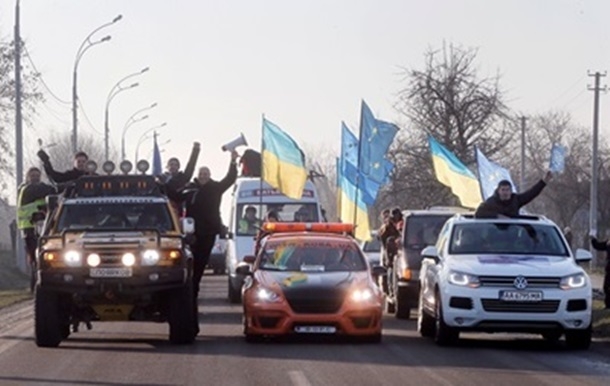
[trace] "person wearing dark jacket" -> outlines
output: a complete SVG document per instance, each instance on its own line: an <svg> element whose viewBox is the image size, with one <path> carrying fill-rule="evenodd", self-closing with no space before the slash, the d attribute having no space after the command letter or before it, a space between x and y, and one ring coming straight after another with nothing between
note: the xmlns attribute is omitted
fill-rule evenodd
<svg viewBox="0 0 610 386"><path fill-rule="evenodd" d="M594 237L591 237L591 243L594 249L606 252L606 256L605 273L603 283L603 289L605 297L604 301L606 309L610 309L610 240L604 241L600 241Z"/></svg>
<svg viewBox="0 0 610 386"><path fill-rule="evenodd" d="M237 178L237 171L236 160L239 155L234 150L231 154L231 161L227 175L220 182L210 179L210 170L206 167L200 167L197 179L178 192L168 190L169 197L185 205L187 217L193 218L195 222L195 240L192 246L194 261L193 269L194 311L197 315L197 300L200 282L207 264L217 235L221 232L222 224L220 213L220 208L222 196L235 182ZM197 319L195 318L197 334L199 330Z"/></svg>
<svg viewBox="0 0 610 386"><path fill-rule="evenodd" d="M184 172L180 171L180 161L174 157L170 158L167 163L167 172L160 176L160 179L168 191L177 192L181 190L188 184L192 177L194 172L198 156L200 152L200 142L194 142L192 150ZM181 206L179 202L174 200L170 196L170 201L174 209L175 209L179 216L182 214Z"/></svg>
<svg viewBox="0 0 610 386"><path fill-rule="evenodd" d="M84 152L78 152L74 155L73 168L64 172L59 172L54 169L51 163L48 155L44 150L40 150L37 154L42 161L45 172L51 181L57 184L63 183L75 180L84 175L89 174L86 169L86 164L88 160L88 155Z"/></svg>
<svg viewBox="0 0 610 386"><path fill-rule="evenodd" d="M35 261L35 252L37 245L37 239L32 221L32 217L36 212L40 212L42 208L46 205L45 197L56 192L55 188L50 185L41 182L41 171L35 167L31 167L26 174L26 181L18 188L17 211L17 227L21 232L25 247L28 262L32 268Z"/></svg>
<svg viewBox="0 0 610 386"><path fill-rule="evenodd" d="M480 218L495 218L500 216L505 217L518 217L520 208L526 205L539 195L552 177L552 174L549 170L542 179L531 188L525 192L517 194L512 192L512 184L507 180L500 181L493 195L479 205L475 212L475 217Z"/></svg>

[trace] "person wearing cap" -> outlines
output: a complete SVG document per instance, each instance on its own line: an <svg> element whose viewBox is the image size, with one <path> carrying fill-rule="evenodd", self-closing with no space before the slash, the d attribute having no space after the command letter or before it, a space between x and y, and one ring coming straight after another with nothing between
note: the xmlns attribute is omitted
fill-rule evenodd
<svg viewBox="0 0 610 386"><path fill-rule="evenodd" d="M37 154L43 163L44 170L49 180L56 184L64 183L75 180L84 175L91 174L86 170L86 165L89 158L85 152L81 151L75 154L73 160L73 168L64 172L59 172L54 169L51 163L48 155L44 150L40 150Z"/></svg>
<svg viewBox="0 0 610 386"><path fill-rule="evenodd" d="M480 218L517 217L521 208L529 203L539 195L552 178L552 173L549 170L540 181L539 181L530 189L522 193L512 193L512 184L507 180L500 181L493 195L479 205L475 212L475 217Z"/></svg>

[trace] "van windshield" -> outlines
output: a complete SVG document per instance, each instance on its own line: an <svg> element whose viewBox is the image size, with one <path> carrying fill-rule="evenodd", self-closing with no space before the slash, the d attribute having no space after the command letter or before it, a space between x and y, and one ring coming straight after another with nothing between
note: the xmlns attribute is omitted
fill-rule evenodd
<svg viewBox="0 0 610 386"><path fill-rule="evenodd" d="M262 224L268 211L274 211L278 216L280 222L320 222L317 209L317 204L313 203L294 203L284 204L266 203L262 204L256 203L246 203L237 205L235 221L237 225L237 235L256 235Z"/></svg>

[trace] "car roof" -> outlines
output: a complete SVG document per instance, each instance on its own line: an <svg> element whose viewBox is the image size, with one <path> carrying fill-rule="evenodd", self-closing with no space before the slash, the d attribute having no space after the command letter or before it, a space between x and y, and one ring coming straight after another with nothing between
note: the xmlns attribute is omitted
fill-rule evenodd
<svg viewBox="0 0 610 386"><path fill-rule="evenodd" d="M521 215L517 217L507 218L476 218L471 214L456 214L450 221L457 223L490 223L523 224L541 224L557 226L554 222L542 215Z"/></svg>
<svg viewBox="0 0 610 386"><path fill-rule="evenodd" d="M297 239L311 241L331 241L349 243L358 243L353 237L343 234L332 233L318 232L283 232L281 233L273 233L268 236L267 241L275 240L279 240L284 241L292 239Z"/></svg>

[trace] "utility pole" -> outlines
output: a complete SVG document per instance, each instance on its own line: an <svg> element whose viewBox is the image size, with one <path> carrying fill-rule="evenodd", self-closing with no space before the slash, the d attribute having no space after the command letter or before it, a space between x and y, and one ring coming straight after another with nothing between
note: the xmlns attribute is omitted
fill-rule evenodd
<svg viewBox="0 0 610 386"><path fill-rule="evenodd" d="M593 76L595 79L595 84L593 88L589 87L588 89L594 91L594 100L592 138L592 162L590 190L590 216L589 221L590 235L597 237L598 193L598 144L599 122L599 95L600 91L605 91L607 87L600 88L600 78L606 76L606 73L595 72L594 74L589 73L588 76ZM594 258L592 264L597 267L597 259ZM595 250L591 249L594 256L596 256Z"/></svg>
<svg viewBox="0 0 610 386"><path fill-rule="evenodd" d="M20 24L20 9L19 0L16 0L15 13L14 39L15 49L15 112L15 141L16 169L16 188L19 188L23 181L23 144L22 95L21 72L21 51ZM18 267L25 272L25 263L23 241L19 234L21 232L16 232L16 258ZM17 193L16 200L19 198Z"/></svg>
<svg viewBox="0 0 610 386"><path fill-rule="evenodd" d="M520 175L520 179L519 192L525 191L525 151L526 147L525 146L525 140L526 122L527 118L525 116L521 116L521 156Z"/></svg>

